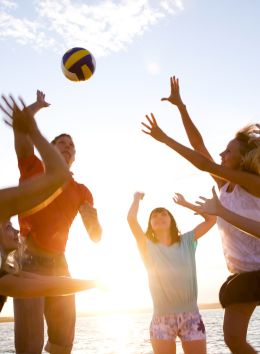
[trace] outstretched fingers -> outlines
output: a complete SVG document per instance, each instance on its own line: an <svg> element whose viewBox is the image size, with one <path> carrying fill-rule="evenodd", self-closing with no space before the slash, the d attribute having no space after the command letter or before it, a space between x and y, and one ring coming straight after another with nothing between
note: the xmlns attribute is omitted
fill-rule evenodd
<svg viewBox="0 0 260 354"><path fill-rule="evenodd" d="M198 197L204 201L207 201L208 199L208 198L201 196Z"/></svg>
<svg viewBox="0 0 260 354"><path fill-rule="evenodd" d="M178 198L176 193L175 193L172 198L175 203L177 202Z"/></svg>
<svg viewBox="0 0 260 354"><path fill-rule="evenodd" d="M42 107L49 107L50 105L50 103L46 102L45 99L45 93L39 90L37 90L37 95L36 93L38 105L39 103L41 106Z"/></svg>
<svg viewBox="0 0 260 354"><path fill-rule="evenodd" d="M6 115L12 119L12 114L11 116L10 112L8 112L0 103L0 108Z"/></svg>
<svg viewBox="0 0 260 354"><path fill-rule="evenodd" d="M17 115L18 113L19 117L20 117L23 112L27 110L25 103L21 97L19 96L17 101L14 99L12 95L9 95L9 97L2 95L2 98L6 106L1 105L0 103L0 108L7 117L8 118L3 118L3 121L9 126L13 127L14 121L18 116ZM19 107L18 105L19 102Z"/></svg>
<svg viewBox="0 0 260 354"><path fill-rule="evenodd" d="M23 109L26 109L27 108L25 103L21 96L17 97L19 98L19 100L21 103L23 107Z"/></svg>
<svg viewBox="0 0 260 354"><path fill-rule="evenodd" d="M12 102L12 107L9 103L9 108L14 111L16 110L20 110L15 100L11 94L10 93L9 97ZM4 101L7 102L7 101L8 100Z"/></svg>
<svg viewBox="0 0 260 354"><path fill-rule="evenodd" d="M9 102L5 95L3 95L1 96L7 106L11 111L13 107L12 106Z"/></svg>
<svg viewBox="0 0 260 354"><path fill-rule="evenodd" d="M2 94L2 98L8 108L9 108L10 112L8 112L1 104L1 110L10 117L12 118L10 111L11 112L12 112L16 110L20 110L20 109L17 104L15 100L12 95L9 95L9 102L8 99L3 95ZM21 101L24 107L25 107L24 103ZM12 104L10 102L11 100Z"/></svg>
<svg viewBox="0 0 260 354"><path fill-rule="evenodd" d="M175 202L177 200L181 197L183 196L179 193L175 192L174 193L173 197L172 197Z"/></svg>
<svg viewBox="0 0 260 354"><path fill-rule="evenodd" d="M151 130L151 127L145 123L143 122L140 123L146 128L150 130Z"/></svg>
<svg viewBox="0 0 260 354"><path fill-rule="evenodd" d="M200 196L199 195L199 199L200 199L202 200L197 200L195 203L200 206L203 206L205 203L206 201L207 203L208 199L204 197Z"/></svg>
<svg viewBox="0 0 260 354"><path fill-rule="evenodd" d="M153 113L151 113L151 115L153 126L157 126L157 123L155 117Z"/></svg>
<svg viewBox="0 0 260 354"><path fill-rule="evenodd" d="M154 125L154 121L153 120L154 118L151 113L151 117L153 118L151 118L147 115L145 116L146 118L152 127Z"/></svg>
<svg viewBox="0 0 260 354"><path fill-rule="evenodd" d="M11 123L8 119L4 118L3 119L6 124L10 126L12 126L13 115L13 111L14 109L11 105L7 99L3 94L2 97L2 98L5 103L7 107L5 107L1 104L0 103L0 108L5 115L11 120Z"/></svg>
<svg viewBox="0 0 260 354"><path fill-rule="evenodd" d="M170 80L171 92L175 91L174 90L175 84L175 76L171 77Z"/></svg>
<svg viewBox="0 0 260 354"><path fill-rule="evenodd" d="M142 125L147 129L148 129L148 131L144 130L142 130L143 132L147 134L151 134L151 131L157 124L156 120L153 114L151 112L151 117L150 117L147 115L145 116L149 124L149 126L147 123L141 122Z"/></svg>
<svg viewBox="0 0 260 354"><path fill-rule="evenodd" d="M173 75L172 82L172 92L178 92L179 90L179 79L174 76Z"/></svg>
<svg viewBox="0 0 260 354"><path fill-rule="evenodd" d="M214 185L212 188L212 191L213 197L218 199L218 196Z"/></svg>
<svg viewBox="0 0 260 354"><path fill-rule="evenodd" d="M3 118L4 123L11 127L13 127L12 123L11 123L7 120Z"/></svg>

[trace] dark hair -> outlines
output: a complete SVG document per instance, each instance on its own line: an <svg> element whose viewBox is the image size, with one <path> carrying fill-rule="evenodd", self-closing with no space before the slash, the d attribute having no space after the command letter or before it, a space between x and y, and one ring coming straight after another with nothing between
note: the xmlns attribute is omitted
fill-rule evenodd
<svg viewBox="0 0 260 354"><path fill-rule="evenodd" d="M58 139L62 137L67 137L72 139L72 138L69 134L63 133L59 135L54 138L51 142L51 144L54 144L55 145Z"/></svg>
<svg viewBox="0 0 260 354"><path fill-rule="evenodd" d="M158 241L155 235L151 225L151 218L154 212L160 213L164 211L166 211L170 217L171 221L170 230L170 234L172 242L172 243L179 242L177 241L176 240L176 233L177 231L177 235L180 236L180 232L178 228L175 220L173 216L167 209L162 207L158 207L158 208L153 209L150 214L148 222L148 226L146 231L145 233L148 239L155 243L159 242Z"/></svg>

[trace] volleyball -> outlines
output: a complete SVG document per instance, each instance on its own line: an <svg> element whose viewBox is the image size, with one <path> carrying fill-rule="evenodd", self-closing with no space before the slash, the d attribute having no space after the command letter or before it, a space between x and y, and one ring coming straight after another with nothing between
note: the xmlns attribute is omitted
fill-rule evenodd
<svg viewBox="0 0 260 354"><path fill-rule="evenodd" d="M89 79L93 74L95 70L96 66L96 62L94 56L85 48L76 47L71 49L70 49L63 55L61 64L62 70L66 78L72 81L84 81Z"/></svg>

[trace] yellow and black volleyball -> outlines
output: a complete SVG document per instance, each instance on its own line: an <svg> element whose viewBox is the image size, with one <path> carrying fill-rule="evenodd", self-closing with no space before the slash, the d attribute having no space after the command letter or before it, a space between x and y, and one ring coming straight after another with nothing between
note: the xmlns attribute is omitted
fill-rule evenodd
<svg viewBox="0 0 260 354"><path fill-rule="evenodd" d="M78 47L76 47L67 51L63 56L61 66L62 66L62 70L66 78L72 81L84 81L89 79L93 74L96 68L96 64L94 56L86 49Z"/></svg>

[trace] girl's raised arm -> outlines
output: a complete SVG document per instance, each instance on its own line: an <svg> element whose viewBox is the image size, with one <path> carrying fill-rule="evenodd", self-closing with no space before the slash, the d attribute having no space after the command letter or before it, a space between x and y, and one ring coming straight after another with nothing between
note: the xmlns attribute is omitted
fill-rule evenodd
<svg viewBox="0 0 260 354"><path fill-rule="evenodd" d="M127 216L127 220L131 230L136 240L138 248L140 252L143 259L144 261L146 257L146 236L141 227L137 219L137 217L139 206L140 200L142 200L144 196L144 193L138 192L137 191L134 195L133 201L131 205Z"/></svg>

